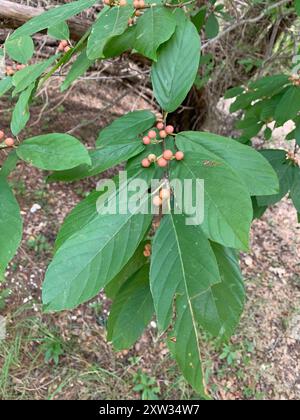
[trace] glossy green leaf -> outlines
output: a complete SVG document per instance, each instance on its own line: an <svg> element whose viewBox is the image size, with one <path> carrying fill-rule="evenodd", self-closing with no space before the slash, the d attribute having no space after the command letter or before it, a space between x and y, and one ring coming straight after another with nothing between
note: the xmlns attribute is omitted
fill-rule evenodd
<svg viewBox="0 0 300 420"><path fill-rule="evenodd" d="M73 16L94 5L98 0L78 0L70 3L61 5L57 7L51 9L31 19L19 28L12 34L11 38L17 38L36 33L65 21Z"/></svg>
<svg viewBox="0 0 300 420"><path fill-rule="evenodd" d="M105 199L105 204L98 205L98 214L80 230L65 241L55 254L54 258L47 271L43 287L43 301L49 311L53 311L73 308L97 295L120 271L132 256L149 228L152 218L151 214L141 214L140 210L149 202L148 192L140 201L135 210L120 212L119 203L123 201L122 194L127 189L127 184L119 188L116 194L109 194Z"/></svg>
<svg viewBox="0 0 300 420"><path fill-rule="evenodd" d="M145 265L131 278L123 285L115 297L112 305L110 311L107 328L108 332L108 341L112 342L115 349L119 351L129 348L137 341L151 320L154 310L152 297L149 285L149 265Z"/></svg>
<svg viewBox="0 0 300 420"><path fill-rule="evenodd" d="M143 55L157 62L157 51L160 45L169 40L176 28L176 20L172 11L164 7L151 7L137 20L136 31L136 40L134 44L134 48Z"/></svg>
<svg viewBox="0 0 300 420"><path fill-rule="evenodd" d="M84 163L89 164L91 163L89 155L84 146L75 138L67 134L53 133L50 134L38 136L27 139L18 147L17 152L19 158L41 169L48 170L60 170L72 168Z"/></svg>
<svg viewBox="0 0 300 420"><path fill-rule="evenodd" d="M201 357L198 340L197 311L197 300L215 284L220 282L220 275L215 257L209 242L199 226L187 226L184 215L176 215L170 214L164 216L153 240L153 249L151 261L150 280L150 285L160 330L165 330L172 320L173 303L176 296L176 323L174 328L175 340L175 357L184 375L191 385L199 392L204 393L203 378L201 363Z"/></svg>
<svg viewBox="0 0 300 420"><path fill-rule="evenodd" d="M171 168L171 179L179 178L180 180L191 179L195 188L197 178L204 181L204 220L202 228L208 238L225 246L240 249L247 250L249 242L249 232L253 214L251 199L247 188L244 183L225 161L208 151L204 149L201 153L186 151L184 161L174 163Z"/></svg>
<svg viewBox="0 0 300 420"><path fill-rule="evenodd" d="M70 37L70 33L69 28L67 23L63 21L53 25L54 26L49 27L48 32L48 36L49 36L58 40L68 40Z"/></svg>
<svg viewBox="0 0 300 420"><path fill-rule="evenodd" d="M37 80L48 68L55 60L58 56L51 56L48 60L28 66L21 70L16 73L13 77L13 84L15 87L15 93L18 93L24 90Z"/></svg>
<svg viewBox="0 0 300 420"><path fill-rule="evenodd" d="M27 35L19 38L13 38L9 37L5 43L5 49L7 53L11 59L20 63L25 64L31 59L34 53L34 44L32 38Z"/></svg>
<svg viewBox="0 0 300 420"><path fill-rule="evenodd" d="M199 66L201 45L199 35L196 28L190 21L186 20L181 23L177 26L174 34L170 40L159 49L157 62L152 65L152 82L155 97L163 110L170 112L174 111L178 108L185 98L190 90L195 80Z"/></svg>
<svg viewBox="0 0 300 420"><path fill-rule="evenodd" d="M104 57L104 48L108 41L109 41L115 37L124 33L128 26L128 19L132 16L133 12L133 6L126 6L124 7L115 7L103 10L100 14L97 20L93 26L90 36L88 40L87 51L87 55L90 60Z"/></svg>
<svg viewBox="0 0 300 420"><path fill-rule="evenodd" d="M182 132L176 136L176 143L180 150L187 151L194 151L200 154L204 149L216 155L223 160L236 172L237 176L241 178L247 186L251 195L270 195L278 192L279 186L277 176L271 165L261 154L251 147L241 144L237 141L214 134L206 132Z"/></svg>
<svg viewBox="0 0 300 420"><path fill-rule="evenodd" d="M20 94L18 101L15 106L12 114L11 125L11 130L13 135L17 136L25 127L30 118L29 105L31 100L32 94L35 88L35 84L34 83L25 90Z"/></svg>
<svg viewBox="0 0 300 420"><path fill-rule="evenodd" d="M7 182L1 170L0 175L0 280L3 280L6 268L8 264L14 256L20 244L22 237L22 219L21 219L19 206L8 183Z"/></svg>

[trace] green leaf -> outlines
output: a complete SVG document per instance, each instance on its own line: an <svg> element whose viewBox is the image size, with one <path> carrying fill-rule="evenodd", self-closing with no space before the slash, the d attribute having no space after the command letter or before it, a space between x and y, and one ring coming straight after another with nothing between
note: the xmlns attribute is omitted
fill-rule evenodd
<svg viewBox="0 0 300 420"><path fill-rule="evenodd" d="M300 110L300 87L292 86L287 91L282 98L277 106L274 117L278 125L283 125L287 121L295 118Z"/></svg>
<svg viewBox="0 0 300 420"><path fill-rule="evenodd" d="M235 88L228 89L225 94L224 97L226 99L234 98L235 97L243 93L244 92L244 88L242 87L233 87Z"/></svg>
<svg viewBox="0 0 300 420"><path fill-rule="evenodd" d="M171 167L170 175L172 179L180 178L180 180L191 179L195 190L196 179L204 180L204 219L202 228L206 235L213 241L232 248L247 250L249 241L249 232L253 214L251 199L247 188L244 183L225 161L205 149L200 153L186 151L184 161L174 163ZM177 201L176 194L174 199Z"/></svg>
<svg viewBox="0 0 300 420"><path fill-rule="evenodd" d="M70 33L69 28L67 23L63 21L53 25L54 26L49 27L48 32L48 36L49 36L58 40L68 40L70 37Z"/></svg>
<svg viewBox="0 0 300 420"><path fill-rule="evenodd" d="M98 138L96 142L97 146L101 146L113 144L117 144L121 141L127 141L136 139L140 136L147 130L153 127L155 123L156 119L155 115L150 111L146 110L137 111L131 112L115 120L107 127L100 131Z"/></svg>
<svg viewBox="0 0 300 420"><path fill-rule="evenodd" d="M136 32L136 40L134 44L134 48L143 55L157 62L157 51L159 46L170 39L174 32L176 27L176 20L171 10L163 7L151 7L147 10L144 13L137 21Z"/></svg>
<svg viewBox="0 0 300 420"><path fill-rule="evenodd" d="M79 180L99 174L110 168L115 166L141 153L144 149L143 144L139 141L128 140L130 141L124 141L118 144L114 144L101 147L89 152L89 154L91 161L91 165L81 165L75 168L66 171L56 172L47 178L49 182L56 181L72 182L76 180Z"/></svg>
<svg viewBox="0 0 300 420"><path fill-rule="evenodd" d="M293 183L293 167L286 159L286 151L282 150L262 150L261 153L269 162L272 166L276 173L279 180L279 193L274 195L257 197L257 202L259 206L269 206L274 204L280 201L289 191Z"/></svg>
<svg viewBox="0 0 300 420"><path fill-rule="evenodd" d="M186 97L192 86L195 80L199 66L201 45L199 35L196 28L190 21L186 20L181 23L177 26L174 34L170 40L159 49L157 62L152 65L152 82L155 97L160 105L165 111L172 112L176 110Z"/></svg>
<svg viewBox="0 0 300 420"><path fill-rule="evenodd" d="M25 64L31 59L34 53L34 44L32 38L27 35L17 38L13 38L9 37L5 43L5 50L12 60L16 61L20 63Z"/></svg>
<svg viewBox="0 0 300 420"><path fill-rule="evenodd" d="M207 12L207 8L206 6L202 6L197 12L197 13L191 16L191 20L197 29L199 34L205 23L206 14Z"/></svg>
<svg viewBox="0 0 300 420"><path fill-rule="evenodd" d="M30 66L28 66L21 70L16 73L13 77L13 84L15 87L15 93L18 93L24 90L37 80L48 68L52 63L56 60L57 56L52 56L47 60L43 62L34 64Z"/></svg>
<svg viewBox="0 0 300 420"><path fill-rule="evenodd" d="M8 76L1 80L0 81L0 97L2 96L10 90L13 86L12 81L12 77Z"/></svg>
<svg viewBox="0 0 300 420"><path fill-rule="evenodd" d="M29 106L33 92L35 88L35 82L20 94L18 101L15 106L12 114L11 125L11 130L13 135L17 136L25 127L30 117Z"/></svg>
<svg viewBox="0 0 300 420"><path fill-rule="evenodd" d="M300 213L300 171L299 167L294 167L294 176L293 183L291 187L291 193L290 191L292 201L298 213Z"/></svg>
<svg viewBox="0 0 300 420"><path fill-rule="evenodd" d="M97 206L97 216L93 218L75 234L68 238L57 251L47 271L43 287L43 301L49 311L53 311L73 308L97 295L121 270L130 259L149 228L152 218L151 214L142 214L142 210L149 200L148 193L141 199L135 209L120 212L119 205L127 188L127 184L119 187L117 193L109 194L105 202ZM147 172L147 176L151 176L151 170Z"/></svg>
<svg viewBox="0 0 300 420"><path fill-rule="evenodd" d="M53 133L34 137L27 139L18 147L17 152L19 158L26 161L40 169L49 170L60 170L72 168L83 163L90 164L91 162L87 151L83 145L75 138L67 134Z"/></svg>
<svg viewBox="0 0 300 420"><path fill-rule="evenodd" d="M241 178L248 187L250 195L269 195L277 193L279 189L278 179L276 174L272 167L269 163L261 154L251 147L241 144L237 141L214 134L205 132L182 132L176 136L176 143L179 149L185 151L193 151L201 153L204 149L216 155L223 160L236 172L237 176Z"/></svg>
<svg viewBox="0 0 300 420"><path fill-rule="evenodd" d="M68 239L75 234L97 216L97 201L104 192L102 191L93 191L83 200L77 205L74 208L68 215L65 220L57 236L55 244L55 252L65 243L67 239Z"/></svg>
<svg viewBox="0 0 300 420"><path fill-rule="evenodd" d="M298 15L299 17L300 15L300 0L295 0L295 8Z"/></svg>
<svg viewBox="0 0 300 420"><path fill-rule="evenodd" d="M105 288L105 293L110 299L114 299L122 286L126 282L135 274L146 264L147 260L143 253L146 245L150 241L143 241L136 250L131 258L123 268L115 277Z"/></svg>
<svg viewBox="0 0 300 420"><path fill-rule="evenodd" d="M18 248L22 238L22 219L21 219L19 206L13 194L9 185L4 177L4 175L1 170L0 181L0 280L2 280L4 276L6 267L14 256Z"/></svg>
<svg viewBox="0 0 300 420"><path fill-rule="evenodd" d="M239 320L243 310L245 298L245 291L242 276L236 251L226 248L214 243L211 244L217 260L221 277L221 282L213 286L199 296L195 303L195 308L198 315L197 320L207 333L208 332L214 336L219 338L228 340L232 335L239 322Z"/></svg>
<svg viewBox="0 0 300 420"><path fill-rule="evenodd" d="M206 37L209 39L215 38L218 34L219 32L219 23L217 18L215 14L213 13L211 13L208 18L206 23L205 28Z"/></svg>
<svg viewBox="0 0 300 420"><path fill-rule="evenodd" d="M73 82L79 77L85 74L85 73L93 63L93 60L88 59L87 55L86 54L86 50L85 50L81 52L81 53L73 64L61 87L62 92L68 89Z"/></svg>
<svg viewBox="0 0 300 420"><path fill-rule="evenodd" d="M169 326L172 319L172 311L174 298L176 294L181 294L185 295L187 300L190 300L189 304L193 309L198 297L213 285L221 281L218 268L217 263L209 242L203 233L200 226L189 226L185 224L185 216L171 214L164 216L159 228L153 240L151 264L150 277L150 281L154 304L158 322L159 330L164 332Z"/></svg>
<svg viewBox="0 0 300 420"><path fill-rule="evenodd" d="M133 49L136 36L136 25L128 27L123 34L114 37L108 41L104 48L104 52L103 53L105 58L111 58L119 56L125 52Z"/></svg>
<svg viewBox="0 0 300 420"><path fill-rule="evenodd" d="M149 265L145 265L131 278L122 286L115 298L111 307L107 325L108 333L108 341L112 342L115 349L119 351L129 348L137 341L151 320L154 311L152 298L149 285Z"/></svg>
<svg viewBox="0 0 300 420"><path fill-rule="evenodd" d="M92 60L104 57L103 51L106 43L115 37L124 33L128 26L128 19L132 16L133 12L133 6L126 6L124 7L115 7L107 9L105 8L100 14L97 20L93 26L91 32L90 36L88 40L87 49L87 54L88 58Z"/></svg>
<svg viewBox="0 0 300 420"><path fill-rule="evenodd" d="M16 155L16 150L12 150L8 155L6 159L3 163L0 172L0 178L7 178L10 174L16 167L18 160L17 153Z"/></svg>
<svg viewBox="0 0 300 420"><path fill-rule="evenodd" d="M186 226L184 215L175 215L171 214L164 216L153 242L153 251L151 260L150 285L160 330L165 330L172 320L173 302L176 296L176 323L174 329L176 343L174 347L174 353L177 361L184 375L190 384L200 393L204 393L203 376L201 365L201 355L198 340L197 311L196 313L197 299L213 285L220 281L220 277L217 263L209 242L204 235L199 226Z"/></svg>
<svg viewBox="0 0 300 420"><path fill-rule="evenodd" d="M13 33L11 37L12 39L17 38L28 35L32 35L36 33L65 21L73 16L94 5L98 0L79 0L71 3L65 4L51 9L31 19L26 23L20 27Z"/></svg>

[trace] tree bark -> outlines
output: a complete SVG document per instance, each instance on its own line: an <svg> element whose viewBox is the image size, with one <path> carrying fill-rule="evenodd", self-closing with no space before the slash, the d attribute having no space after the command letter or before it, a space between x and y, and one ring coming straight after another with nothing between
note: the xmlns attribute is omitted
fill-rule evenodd
<svg viewBox="0 0 300 420"><path fill-rule="evenodd" d="M5 0L0 0L0 28L10 28L15 29L25 23L32 18L38 16L44 12L45 12L45 9L28 6L13 2ZM68 21L70 31L70 35L72 39L77 40L81 38L88 28L91 22L85 20L85 21L73 18Z"/></svg>

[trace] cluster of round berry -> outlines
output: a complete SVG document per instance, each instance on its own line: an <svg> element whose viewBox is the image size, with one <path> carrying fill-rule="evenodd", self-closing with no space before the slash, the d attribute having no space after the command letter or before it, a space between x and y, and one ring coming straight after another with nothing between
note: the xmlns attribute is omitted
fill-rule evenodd
<svg viewBox="0 0 300 420"><path fill-rule="evenodd" d="M148 157L142 160L141 164L144 168L148 168L152 163L156 162L159 167L166 167L169 161L174 159L178 161L183 160L185 154L181 151L178 151L174 154L172 150L166 149L161 156L157 156L153 153L148 155ZM155 144L165 139L170 135L174 134L174 127L171 125L164 126L166 125L161 121L159 121L156 126L158 132L153 129L149 131L147 136L143 137L142 141L144 145L149 145L153 143ZM159 139L157 138L159 134Z"/></svg>
<svg viewBox="0 0 300 420"><path fill-rule="evenodd" d="M0 141L1 141L5 140L4 141L5 146L9 147L13 147L15 143L14 139L10 137L6 137L4 131L1 131L0 129Z"/></svg>
<svg viewBox="0 0 300 420"><path fill-rule="evenodd" d="M24 69L26 66L23 64L14 64L16 65L8 66L6 67L5 72L7 76L13 76L16 72L17 71Z"/></svg>
<svg viewBox="0 0 300 420"><path fill-rule="evenodd" d="M299 159L294 152L287 152L286 156L286 160L289 160L292 164L296 166L300 166L300 161Z"/></svg>
<svg viewBox="0 0 300 420"><path fill-rule="evenodd" d="M154 196L153 201L153 205L157 207L161 207L164 201L168 201L170 199L171 195L171 190L168 188L162 188L159 193L159 195Z"/></svg>
<svg viewBox="0 0 300 420"><path fill-rule="evenodd" d="M299 87L300 85L300 75L299 73L297 74L293 74L289 79L292 83L295 86Z"/></svg>
<svg viewBox="0 0 300 420"><path fill-rule="evenodd" d="M61 40L58 46L57 50L63 52L67 53L71 48L68 41L66 40Z"/></svg>
<svg viewBox="0 0 300 420"><path fill-rule="evenodd" d="M147 243L144 248L143 255L146 257L150 257L151 255L151 248L152 248L150 243Z"/></svg>

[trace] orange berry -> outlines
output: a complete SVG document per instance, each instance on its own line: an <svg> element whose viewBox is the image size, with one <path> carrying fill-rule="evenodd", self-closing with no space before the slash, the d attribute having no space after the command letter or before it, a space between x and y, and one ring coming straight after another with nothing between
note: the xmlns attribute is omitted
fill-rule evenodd
<svg viewBox="0 0 300 420"><path fill-rule="evenodd" d="M142 160L141 165L145 168L146 168L150 167L151 163L147 158L146 158Z"/></svg>
<svg viewBox="0 0 300 420"><path fill-rule="evenodd" d="M151 144L151 140L148 136L144 136L146 137L143 137L143 143L144 145L148 145Z"/></svg>
<svg viewBox="0 0 300 420"><path fill-rule="evenodd" d="M151 163L156 161L157 158L155 154L149 154L148 157L148 159Z"/></svg>
<svg viewBox="0 0 300 420"><path fill-rule="evenodd" d="M6 138L4 142L5 142L6 146L11 147L13 146L15 142L13 138Z"/></svg>
<svg viewBox="0 0 300 420"><path fill-rule="evenodd" d="M162 122L158 122L156 127L157 127L158 130L163 130L164 128L164 123Z"/></svg>
<svg viewBox="0 0 300 420"><path fill-rule="evenodd" d="M157 207L160 207L162 204L162 200L158 195L154 197L153 198L153 205Z"/></svg>
<svg viewBox="0 0 300 420"><path fill-rule="evenodd" d="M184 158L184 153L181 151L177 151L175 154L175 159L179 161L183 160Z"/></svg>
<svg viewBox="0 0 300 420"><path fill-rule="evenodd" d="M170 150L165 150L163 153L163 158L167 160L171 160L173 156L173 152Z"/></svg>
<svg viewBox="0 0 300 420"><path fill-rule="evenodd" d="M135 12L135 16L138 17L142 15L142 12L140 10L136 10Z"/></svg>
<svg viewBox="0 0 300 420"><path fill-rule="evenodd" d="M150 251L145 249L143 252L143 254L146 258L151 256L151 252Z"/></svg>
<svg viewBox="0 0 300 420"><path fill-rule="evenodd" d="M119 4L122 8L123 7L127 5L127 0L120 0Z"/></svg>
<svg viewBox="0 0 300 420"><path fill-rule="evenodd" d="M139 0L139 8L145 8L145 1L143 0Z"/></svg>
<svg viewBox="0 0 300 420"><path fill-rule="evenodd" d="M154 130L150 130L148 134L148 137L151 139L156 139L157 135L157 134Z"/></svg>
<svg viewBox="0 0 300 420"><path fill-rule="evenodd" d="M23 64L18 64L16 67L17 70L19 71L25 68L26 66Z"/></svg>
<svg viewBox="0 0 300 420"><path fill-rule="evenodd" d="M110 0L104 0L104 2L103 0L104 4L110 6Z"/></svg>
<svg viewBox="0 0 300 420"><path fill-rule="evenodd" d="M170 189L164 188L160 191L160 197L162 200L166 200L170 198L171 194Z"/></svg>
<svg viewBox="0 0 300 420"><path fill-rule="evenodd" d="M58 47L58 51L59 51L63 52L65 47L61 44L63 43L60 43Z"/></svg>
<svg viewBox="0 0 300 420"><path fill-rule="evenodd" d="M66 46L64 49L65 54L66 53L71 50L70 46Z"/></svg>
<svg viewBox="0 0 300 420"><path fill-rule="evenodd" d="M169 135L174 133L174 127L171 125L167 125L169 126L166 126L165 130Z"/></svg>
<svg viewBox="0 0 300 420"><path fill-rule="evenodd" d="M1 129L0 134L0 140L2 140L5 136L5 134Z"/></svg>
<svg viewBox="0 0 300 420"><path fill-rule="evenodd" d="M14 67L8 66L6 68L6 74L10 76L14 75L15 73L14 69L12 68Z"/></svg>
<svg viewBox="0 0 300 420"><path fill-rule="evenodd" d="M140 4L139 0L134 0L133 3L133 7L136 9L138 9Z"/></svg>
<svg viewBox="0 0 300 420"><path fill-rule="evenodd" d="M168 161L162 157L158 159L157 163L159 167L166 167L168 163Z"/></svg>
<svg viewBox="0 0 300 420"><path fill-rule="evenodd" d="M66 40L62 40L60 43L64 48L68 46L69 44L70 43Z"/></svg>
<svg viewBox="0 0 300 420"><path fill-rule="evenodd" d="M152 247L150 243L147 243L145 246L145 250L151 251L151 249Z"/></svg>
<svg viewBox="0 0 300 420"><path fill-rule="evenodd" d="M159 134L162 139L166 138L168 134L167 134L165 130L161 130L159 133Z"/></svg>

